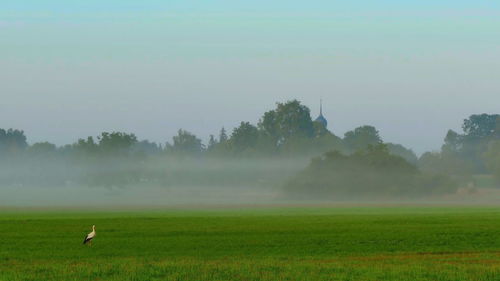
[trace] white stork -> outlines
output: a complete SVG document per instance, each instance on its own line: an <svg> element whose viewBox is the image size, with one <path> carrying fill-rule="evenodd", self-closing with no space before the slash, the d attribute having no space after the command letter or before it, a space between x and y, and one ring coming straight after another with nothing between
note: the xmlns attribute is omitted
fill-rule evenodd
<svg viewBox="0 0 500 281"><path fill-rule="evenodd" d="M93 225L92 228L92 232L91 232L88 234L86 236L83 242L83 244L85 244L89 242L89 245L91 245L91 243L92 239L96 236L95 227L95 225Z"/></svg>

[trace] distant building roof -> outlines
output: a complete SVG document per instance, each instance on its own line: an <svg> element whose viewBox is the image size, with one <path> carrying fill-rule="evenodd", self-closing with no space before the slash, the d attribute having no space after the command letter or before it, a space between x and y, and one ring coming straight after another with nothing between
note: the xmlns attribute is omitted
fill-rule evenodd
<svg viewBox="0 0 500 281"><path fill-rule="evenodd" d="M320 123L326 128L328 123L327 121L321 113L315 120L315 122L319 122Z"/></svg>
<svg viewBox="0 0 500 281"><path fill-rule="evenodd" d="M326 128L328 124L328 122L324 116L323 117L322 110L322 102L320 99L320 112L319 116L315 119L315 122L319 122L320 123Z"/></svg>

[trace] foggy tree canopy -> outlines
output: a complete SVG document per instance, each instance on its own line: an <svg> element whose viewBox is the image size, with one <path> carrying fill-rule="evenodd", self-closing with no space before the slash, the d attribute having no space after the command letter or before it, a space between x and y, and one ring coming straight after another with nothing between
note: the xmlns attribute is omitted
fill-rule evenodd
<svg viewBox="0 0 500 281"><path fill-rule="evenodd" d="M309 179L315 173L336 174L358 163L362 169L358 171L364 175L373 175L377 170L385 176L373 176L373 181L363 185L374 186L370 191L416 194L425 190L429 195L452 191L450 182L469 182L471 175L488 173L496 175L500 180L500 115L472 115L463 121L463 134L450 130L445 136L441 151L425 153L419 157L411 150L400 144L385 143L375 127L368 125L361 126L345 133L342 138L333 134L320 122L312 121L309 108L295 100L275 104L275 109L263 113L257 125L243 121L229 133L224 127L218 133L211 135L206 146L199 137L184 129L179 129L176 136L162 144L138 139L133 133L119 132L103 132L97 137L90 136L79 139L73 143L58 147L48 142L40 142L29 145L25 133L16 129L0 129L0 184L9 186L78 185L102 186L153 185L165 186L192 185L212 185L279 186L299 173ZM339 192L341 188L338 183L344 181L347 173L337 178L326 178L329 183L319 184L311 182L313 186L326 186ZM386 182L386 176L398 174L390 182ZM306 168L311 158L319 156L310 165ZM377 163L375 156L384 160ZM379 171L378 165L382 165L383 169ZM411 175L405 178L403 174Z"/></svg>
<svg viewBox="0 0 500 281"><path fill-rule="evenodd" d="M400 156L391 155L387 146L383 144L369 146L350 155L345 155L337 151L328 152L321 156L313 159L307 168L287 182L285 187L289 195L294 198L317 199L344 199L348 198L367 199L418 197L439 194L445 194L455 191L457 186L450 178L444 175L433 175L422 173L413 165Z"/></svg>
<svg viewBox="0 0 500 281"><path fill-rule="evenodd" d="M467 178L474 174L481 174L492 173L500 178L500 174L496 168L500 163L497 156L498 152L498 143L500 140L500 115L496 114L481 114L479 115L472 115L463 121L463 133L458 133L452 130L448 131L444 139L444 143L440 152L427 152L422 155L419 160L419 166L425 170L429 170L438 171L463 178Z"/></svg>

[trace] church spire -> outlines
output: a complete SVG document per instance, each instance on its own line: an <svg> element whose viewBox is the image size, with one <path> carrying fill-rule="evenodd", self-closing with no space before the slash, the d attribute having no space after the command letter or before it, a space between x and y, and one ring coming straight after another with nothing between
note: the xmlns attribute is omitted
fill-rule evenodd
<svg viewBox="0 0 500 281"><path fill-rule="evenodd" d="M315 119L315 122L319 122L320 123L326 128L328 123L326 119L324 117L322 113L322 99L320 99L320 112L319 116Z"/></svg>

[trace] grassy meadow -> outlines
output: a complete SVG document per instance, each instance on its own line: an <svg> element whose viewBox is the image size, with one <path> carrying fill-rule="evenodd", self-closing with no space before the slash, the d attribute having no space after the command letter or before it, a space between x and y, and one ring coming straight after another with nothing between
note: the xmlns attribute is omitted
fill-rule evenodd
<svg viewBox="0 0 500 281"><path fill-rule="evenodd" d="M298 207L236 208L196 210L181 209L141 211L137 210L117 211L39 210L23 211L12 209L0 210L0 280L273 280L500 280L500 208L493 207L379 206L356 206L326 207ZM97 235L92 246L82 245L83 238L90 230L95 223Z"/></svg>

